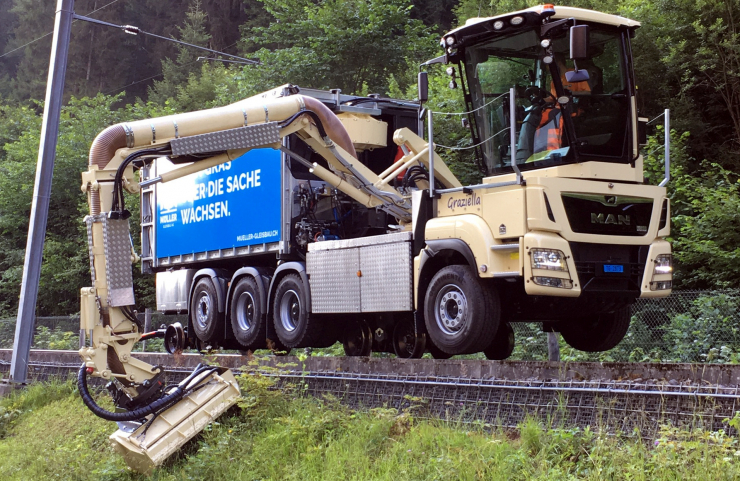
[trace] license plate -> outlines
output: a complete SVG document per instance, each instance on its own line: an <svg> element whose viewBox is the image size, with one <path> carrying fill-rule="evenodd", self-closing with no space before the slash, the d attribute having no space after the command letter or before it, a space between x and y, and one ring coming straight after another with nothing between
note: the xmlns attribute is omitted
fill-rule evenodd
<svg viewBox="0 0 740 481"><path fill-rule="evenodd" d="M624 271L624 266L622 265L616 265L604 264L603 267L605 273L623 273Z"/></svg>

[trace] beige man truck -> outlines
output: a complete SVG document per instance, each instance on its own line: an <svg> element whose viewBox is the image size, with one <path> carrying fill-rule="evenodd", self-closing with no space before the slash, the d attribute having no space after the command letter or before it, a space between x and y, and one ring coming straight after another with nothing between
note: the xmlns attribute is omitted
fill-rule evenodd
<svg viewBox="0 0 740 481"><path fill-rule="evenodd" d="M161 369L136 360L130 353L135 341L161 334L172 352L187 346L285 350L300 347L324 347L341 340L348 355L369 355L373 350L394 352L401 357L419 357L428 349L436 358L483 351L489 359L505 359L514 349L512 322L540 322L578 350L601 351L614 347L626 333L634 299L669 295L672 278L671 248L668 242L670 210L664 187L644 184L630 45L637 21L591 11L547 5L495 17L472 20L442 37L443 55L424 64L446 63L458 78L467 107L464 116L483 181L464 187L435 151L433 114L427 116L428 141L421 138L427 74L421 73L419 102L346 95L284 86L225 107L109 126L94 140L82 188L89 198L88 235L93 286L82 290L82 328L88 331L92 346L81 349L80 390L86 403L97 415L120 422L121 429L111 439L136 469L148 471L234 402L239 392L231 373L203 366L177 387L163 387ZM188 327L174 325L162 332L144 334L135 316L131 263L141 260L143 271L157 275L157 308L164 312L188 312ZM142 195L142 253L132 251L123 191ZM108 412L96 405L87 388L88 375L108 379L118 412Z"/></svg>

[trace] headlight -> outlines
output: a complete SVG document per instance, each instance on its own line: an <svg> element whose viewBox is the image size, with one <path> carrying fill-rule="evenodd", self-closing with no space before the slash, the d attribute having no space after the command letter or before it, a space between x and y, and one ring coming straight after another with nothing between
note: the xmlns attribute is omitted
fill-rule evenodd
<svg viewBox="0 0 740 481"><path fill-rule="evenodd" d="M654 274L658 275L663 274L668 274L672 273L672 254L661 254L656 257L655 262Z"/></svg>
<svg viewBox="0 0 740 481"><path fill-rule="evenodd" d="M455 40L454 36L449 36L447 37L446 38L446 43L449 47L450 46L454 45L455 41Z"/></svg>
<svg viewBox="0 0 740 481"><path fill-rule="evenodd" d="M504 22L500 20L498 20L494 22L493 26L495 30L501 30L504 26Z"/></svg>
<svg viewBox="0 0 740 481"><path fill-rule="evenodd" d="M536 248L531 250L531 261L533 269L542 269L558 271L568 272L565 254L560 250Z"/></svg>
<svg viewBox="0 0 740 481"><path fill-rule="evenodd" d="M656 280L656 276L672 275L672 254L659 254L656 258L654 262L653 278L651 279L650 286L650 291L665 290L672 289L672 281L664 278Z"/></svg>
<svg viewBox="0 0 740 481"><path fill-rule="evenodd" d="M510 23L515 26L517 26L523 23L524 19L524 18L520 16L516 16L512 18L511 17Z"/></svg>

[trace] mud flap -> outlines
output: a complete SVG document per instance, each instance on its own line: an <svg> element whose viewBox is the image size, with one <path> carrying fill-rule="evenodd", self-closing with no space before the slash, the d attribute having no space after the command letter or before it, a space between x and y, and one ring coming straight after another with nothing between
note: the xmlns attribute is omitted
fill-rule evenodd
<svg viewBox="0 0 740 481"><path fill-rule="evenodd" d="M132 431L120 429L111 435L109 439L115 451L123 457L127 465L134 471L149 475L154 468L162 463L209 424L237 402L240 396L240 390L233 374L229 369L221 374L213 373L200 383L201 387L158 416L151 422L146 422Z"/></svg>

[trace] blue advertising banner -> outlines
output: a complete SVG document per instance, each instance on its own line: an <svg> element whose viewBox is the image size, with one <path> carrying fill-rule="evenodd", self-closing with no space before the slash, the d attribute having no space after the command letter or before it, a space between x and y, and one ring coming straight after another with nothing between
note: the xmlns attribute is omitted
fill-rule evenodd
<svg viewBox="0 0 740 481"><path fill-rule="evenodd" d="M158 258L280 241L281 207L280 189L281 173L281 152L273 149L256 149L246 153L235 160L170 182L157 185L156 254ZM157 159L157 174L177 168L168 159Z"/></svg>

